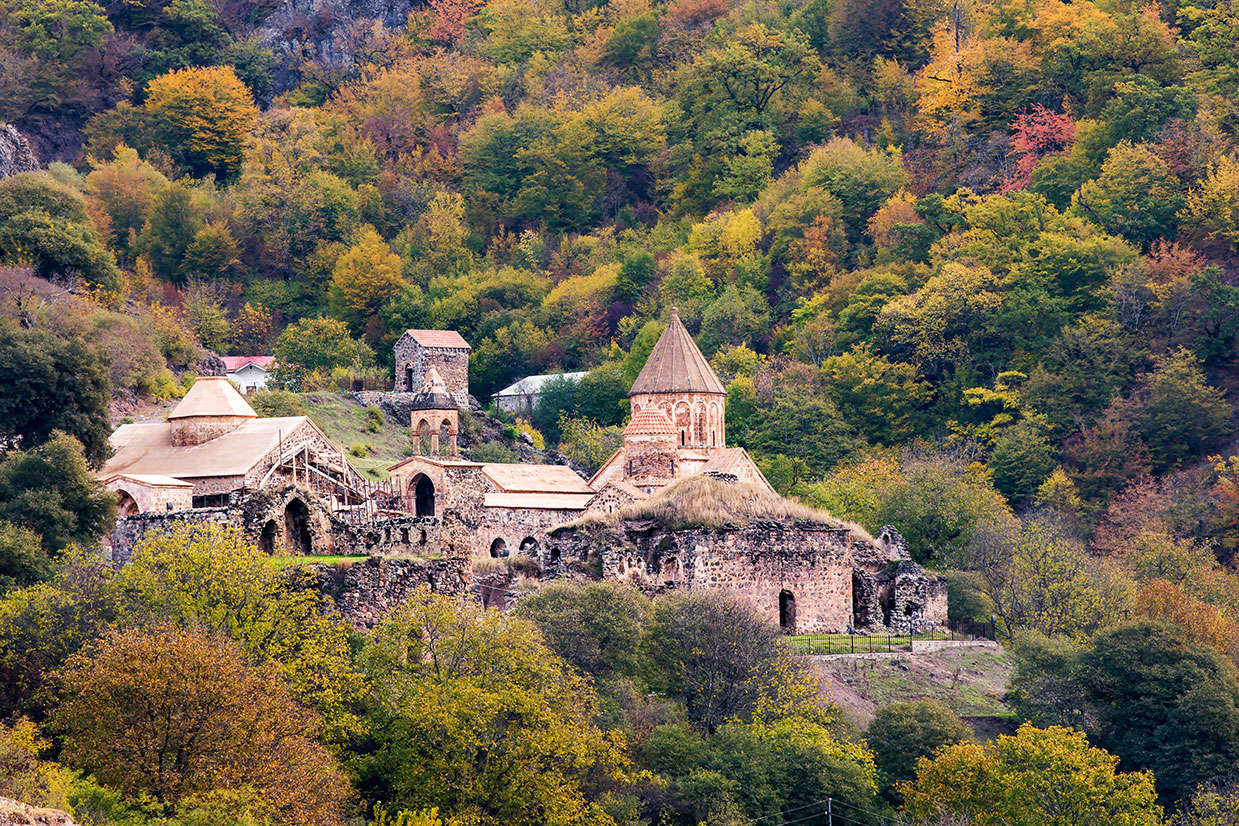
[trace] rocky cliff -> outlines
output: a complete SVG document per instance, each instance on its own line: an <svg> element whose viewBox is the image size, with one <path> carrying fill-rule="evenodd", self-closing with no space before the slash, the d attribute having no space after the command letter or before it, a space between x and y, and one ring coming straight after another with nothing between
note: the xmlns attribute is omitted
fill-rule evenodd
<svg viewBox="0 0 1239 826"><path fill-rule="evenodd" d="M8 124L0 124L0 179L23 172L39 170L39 163L26 137L14 127Z"/></svg>

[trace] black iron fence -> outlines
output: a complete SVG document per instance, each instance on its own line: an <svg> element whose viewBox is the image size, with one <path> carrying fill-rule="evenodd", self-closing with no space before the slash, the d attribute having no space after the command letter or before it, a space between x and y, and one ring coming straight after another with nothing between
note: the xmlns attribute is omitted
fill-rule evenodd
<svg viewBox="0 0 1239 826"><path fill-rule="evenodd" d="M813 655L887 653L912 652L914 642L972 642L984 640L994 641L994 624L984 623L961 630L930 630L913 634L844 634L798 635L788 638L792 649L798 653Z"/></svg>

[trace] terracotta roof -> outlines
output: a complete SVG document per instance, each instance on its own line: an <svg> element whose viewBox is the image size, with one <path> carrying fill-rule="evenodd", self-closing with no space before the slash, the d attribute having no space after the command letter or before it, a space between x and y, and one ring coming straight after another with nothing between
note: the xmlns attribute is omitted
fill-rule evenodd
<svg viewBox="0 0 1239 826"><path fill-rule="evenodd" d="M716 472L744 476L745 474L736 472L745 466L752 471L754 476L761 480L761 485L773 492L773 488L744 448L738 447L712 449L710 458L698 473Z"/></svg>
<svg viewBox="0 0 1239 826"><path fill-rule="evenodd" d="M278 449L281 438L286 439L299 428L313 425L306 416L258 418L242 423L234 430L198 445L172 446L170 436L170 424L166 422L125 424L114 432L108 441L115 451L97 475L105 479L117 474L170 476L182 480L207 477L227 477L243 475L269 454Z"/></svg>
<svg viewBox="0 0 1239 826"><path fill-rule="evenodd" d="M596 494L588 493L492 493L484 494L484 505L488 507L561 510L584 510Z"/></svg>
<svg viewBox="0 0 1239 826"><path fill-rule="evenodd" d="M224 416L256 418L257 414L225 376L206 376L199 378L168 417L170 419L204 416Z"/></svg>
<svg viewBox="0 0 1239 826"><path fill-rule="evenodd" d="M623 436L636 435L668 435L675 436L678 432L670 419L662 410L648 408L634 413L630 421L623 431Z"/></svg>
<svg viewBox="0 0 1239 826"><path fill-rule="evenodd" d="M266 370L272 369L275 365L275 356L223 356L221 358L227 372L234 372L249 364L252 364Z"/></svg>
<svg viewBox="0 0 1239 826"><path fill-rule="evenodd" d="M693 392L723 394L725 390L679 318L676 308L672 308L669 322L653 349L630 391L629 396L651 393Z"/></svg>
<svg viewBox="0 0 1239 826"><path fill-rule="evenodd" d="M401 338L411 337L424 347L433 348L462 349L471 349L471 347L459 333L453 330L441 330L407 329Z"/></svg>
<svg viewBox="0 0 1239 826"><path fill-rule="evenodd" d="M568 466L507 463L485 463L482 468L483 473L488 477L505 493L571 493L592 494L592 488Z"/></svg>

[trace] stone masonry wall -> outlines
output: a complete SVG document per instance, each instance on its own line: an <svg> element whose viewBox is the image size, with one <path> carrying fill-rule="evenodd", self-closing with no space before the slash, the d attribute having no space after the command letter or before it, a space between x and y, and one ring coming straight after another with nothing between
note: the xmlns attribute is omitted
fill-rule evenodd
<svg viewBox="0 0 1239 826"><path fill-rule="evenodd" d="M760 522L734 528L669 530L651 520L625 520L617 524L595 523L561 527L551 531L539 558L544 569L553 575L573 568L582 571L596 565L603 578L630 583L652 594L678 589L721 590L741 597L763 616L791 633L841 633L853 629L905 632L939 626L946 622L945 584L910 561L888 561L880 544L825 525Z"/></svg>
<svg viewBox="0 0 1239 826"><path fill-rule="evenodd" d="M469 568L456 560L397 559L382 557L372 557L346 565L317 565L305 566L293 574L299 583L320 590L348 623L358 630L370 629L404 602L417 587L425 584L432 592L454 596L465 596L469 591Z"/></svg>
<svg viewBox="0 0 1239 826"><path fill-rule="evenodd" d="M463 349L449 348L425 348L412 337L399 340L394 348L395 366L394 391L399 392L414 392L423 385L427 368L434 365L449 391L460 407L465 408L469 407L468 364L469 352ZM408 368L412 368L410 383Z"/></svg>

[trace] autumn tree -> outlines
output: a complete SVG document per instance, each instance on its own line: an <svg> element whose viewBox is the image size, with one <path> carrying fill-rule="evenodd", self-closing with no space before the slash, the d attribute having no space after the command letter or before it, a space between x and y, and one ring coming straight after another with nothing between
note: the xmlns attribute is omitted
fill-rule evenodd
<svg viewBox="0 0 1239 826"><path fill-rule="evenodd" d="M346 322L355 336L365 336L371 343L379 338L383 331L373 328L378 319L379 309L395 297L405 286L401 271L401 261L372 227L367 226L361 230L354 245L337 260L332 275L330 302L333 313Z"/></svg>
<svg viewBox="0 0 1239 826"><path fill-rule="evenodd" d="M949 746L932 758L920 759L915 780L901 786L907 815L924 821L953 816L981 826L1031 826L1043 824L1062 826L1085 821L1103 826L1155 826L1164 820L1154 792L1152 776L1147 772L1123 773L1117 771L1119 760L1101 748L1091 747L1084 734L1061 727L1041 729L1025 723L1015 735L1001 735L985 745L966 743Z"/></svg>
<svg viewBox="0 0 1239 826"><path fill-rule="evenodd" d="M289 824L337 824L348 787L329 752L314 740L319 724L314 714L293 701L276 672L248 665L235 641L207 632L159 626L110 633L92 653L71 656L60 676L64 688L57 718L65 736L64 758L132 797L147 794L171 808L190 796L222 790L252 790L271 804L275 822Z"/></svg>
<svg viewBox="0 0 1239 826"><path fill-rule="evenodd" d="M564 824L607 821L592 793L626 763L617 740L595 728L596 698L588 683L547 650L530 622L507 614L462 606L422 588L376 630L361 656L374 687L371 708L371 735L377 747L364 758L362 772L376 797L410 810L435 806L443 813L481 824Z"/></svg>
<svg viewBox="0 0 1239 826"><path fill-rule="evenodd" d="M235 177L240 171L247 137L258 114L251 92L237 77L232 67L219 67L179 69L160 76L151 81L146 90L146 111L152 116L155 132L163 147L196 177L211 173L223 179Z"/></svg>
<svg viewBox="0 0 1239 826"><path fill-rule="evenodd" d="M1084 184L1073 199L1073 206L1079 213L1095 221L1108 231L1147 248L1154 240L1173 236L1177 223L1177 215L1182 206L1181 184L1164 161L1143 145L1136 147L1124 141L1109 152L1098 177Z"/></svg>

